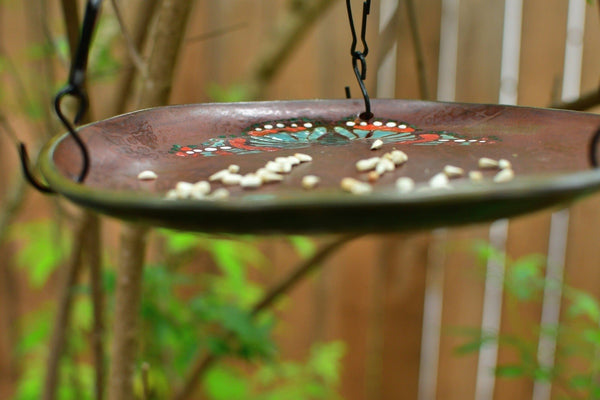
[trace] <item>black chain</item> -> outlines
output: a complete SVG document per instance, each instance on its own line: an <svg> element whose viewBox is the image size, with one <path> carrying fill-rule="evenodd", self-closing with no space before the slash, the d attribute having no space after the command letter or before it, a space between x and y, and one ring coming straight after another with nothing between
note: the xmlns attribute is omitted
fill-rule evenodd
<svg viewBox="0 0 600 400"><path fill-rule="evenodd" d="M363 47L362 51L357 50L358 41L352 13L351 0L346 0L347 10L352 38L352 42L350 52L352 59L352 66L360 88L365 104L365 111L358 116L363 120L368 120L374 117L371 111L370 99L364 82L366 78L367 72L366 55L367 57L369 51L366 39L367 18L370 13L371 0L365 0L363 3L362 22L360 39ZM346 97L350 98L350 91L348 87L346 87Z"/></svg>

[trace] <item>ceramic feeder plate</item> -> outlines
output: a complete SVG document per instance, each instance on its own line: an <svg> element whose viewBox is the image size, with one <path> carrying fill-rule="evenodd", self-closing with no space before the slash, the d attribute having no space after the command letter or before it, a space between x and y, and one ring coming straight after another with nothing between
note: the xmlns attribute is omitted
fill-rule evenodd
<svg viewBox="0 0 600 400"><path fill-rule="evenodd" d="M256 233L282 232L286 233L369 232L400 231L480 222L517 215L568 202L600 188L600 171L591 168L587 159L589 140L600 124L600 116L583 113L508 106L388 100L374 100L372 104L375 117L365 125L354 119L361 110L361 102L357 100L295 101L184 105L138 111L88 125L79 130L89 150L91 162L89 174L83 184L75 183L83 161L74 141L67 134L54 138L43 151L41 163L42 173L52 188L79 205L122 219L180 229L207 232ZM197 182L232 164L240 165L242 174L255 171L277 157L299 153L311 155L314 161L295 166L282 182L266 184L254 190L229 185L230 199L218 201L165 199L165 194L180 181ZM403 150L408 156L408 161L394 171L385 173L373 186L373 192L365 195L348 194L339 187L341 179L348 176L367 182L367 173L359 173L354 165L358 160L381 155L393 149ZM427 181L449 164L468 171L477 170L480 157L510 160L516 179L503 183L492 182L497 170L482 170L485 181L475 184L465 177L451 180L451 189L429 189ZM417 184L417 189L409 193L399 193L394 184L400 176L411 177ZM301 179L308 174L320 176L321 183L311 191L302 188ZM138 174L145 170L153 170L159 177L152 181L139 181ZM369 149L376 138L385 142L380 150ZM213 190L224 185L212 184Z"/></svg>

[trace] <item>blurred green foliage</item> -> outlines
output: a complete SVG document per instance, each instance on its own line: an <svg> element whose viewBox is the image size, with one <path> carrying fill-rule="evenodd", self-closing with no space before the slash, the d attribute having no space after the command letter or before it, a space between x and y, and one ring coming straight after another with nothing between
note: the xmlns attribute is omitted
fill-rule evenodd
<svg viewBox="0 0 600 400"><path fill-rule="evenodd" d="M509 379L525 379L552 384L560 390L559 398L578 399L600 399L600 306L598 300L589 294L563 283L546 275L546 260L540 255L530 255L514 260L486 243L478 243L475 247L475 251L481 263L485 265L489 259L505 264L505 275L502 283L504 290L507 318L510 323L500 332L487 332L477 328L462 327L454 329L455 334L467 338L466 342L455 348L456 354L463 355L479 351L489 345L497 345L512 352L515 356L516 362L497 365L495 369L496 376ZM553 324L538 324L531 318L522 318L520 314L524 306L534 306L541 307L544 297L547 293L562 294L561 315L560 322ZM539 360L538 351L540 339L555 344L554 362L548 365Z"/></svg>
<svg viewBox="0 0 600 400"><path fill-rule="evenodd" d="M261 251L257 239L250 237L212 238L207 235L158 230L155 238L164 244L164 262L154 262L145 266L143 278L143 297L140 309L141 321L139 332L140 351L137 366L146 363L150 366L148 378L152 399L167 399L174 388L180 385L195 358L200 354L215 354L226 360L209 371L204 378L204 389L209 399L336 399L344 346L341 342L315 343L305 361L290 361L282 359L272 334L277 322L272 312L264 312L257 316L252 315L252 308L265 290L247 277L251 269L268 272L271 264ZM68 335L68 347L60 371L59 400L92 399L94 378L93 367L89 359L89 340L93 327L90 287L81 283L74 291L74 306L71 326ZM58 267L64 262L70 246L69 235L56 235L52 221L43 220L20 225L10 237L20 246L19 261L26 271L33 289L42 290ZM24 330L17 353L24 362L24 373L14 400L40 399L54 313L53 305L46 304L24 318ZM114 265L104 269L103 285L108 299L107 315L112 315L116 275ZM305 258L314 252L313 242L303 237L292 237L289 243ZM210 268L199 273L194 268L194 262L199 259L209 263ZM140 395L142 390L142 373L140 368L136 376L135 386Z"/></svg>

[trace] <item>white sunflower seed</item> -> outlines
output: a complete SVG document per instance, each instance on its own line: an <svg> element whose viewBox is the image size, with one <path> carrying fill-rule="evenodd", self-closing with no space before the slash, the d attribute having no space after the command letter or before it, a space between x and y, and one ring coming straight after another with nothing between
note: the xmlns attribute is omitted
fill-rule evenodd
<svg viewBox="0 0 600 400"><path fill-rule="evenodd" d="M469 177L470 181L475 182L479 182L483 181L483 177L484 179L482 172L478 171L470 171L469 173Z"/></svg>
<svg viewBox="0 0 600 400"><path fill-rule="evenodd" d="M507 169L503 169L498 172L493 179L494 181L498 183L507 182L513 179L514 177L514 173L512 169L508 168Z"/></svg>
<svg viewBox="0 0 600 400"><path fill-rule="evenodd" d="M380 160L380 157L373 157L366 159L360 160L356 163L356 167L358 171L362 172L374 169Z"/></svg>
<svg viewBox="0 0 600 400"><path fill-rule="evenodd" d="M234 174L230 173L230 174L224 176L221 180L222 183L226 185L236 185L240 184L242 179L242 175L238 174Z"/></svg>
<svg viewBox="0 0 600 400"><path fill-rule="evenodd" d="M231 173L237 174L240 170L240 167L238 165L232 164L228 166L228 171Z"/></svg>
<svg viewBox="0 0 600 400"><path fill-rule="evenodd" d="M301 163L300 159L294 156L289 156L287 157L286 158L287 162L291 164L293 166L297 165Z"/></svg>
<svg viewBox="0 0 600 400"><path fill-rule="evenodd" d="M414 180L408 177L401 177L396 180L396 187L400 193L406 193L410 192L415 189L415 184Z"/></svg>
<svg viewBox="0 0 600 400"><path fill-rule="evenodd" d="M262 168L256 171L256 175L261 179L263 183L268 183L281 181L285 178L283 176L269 170L265 168Z"/></svg>
<svg viewBox="0 0 600 400"><path fill-rule="evenodd" d="M242 177L240 184L241 188L250 188L248 189L256 188L260 187L262 184L262 179L258 176L255 174L247 174Z"/></svg>
<svg viewBox="0 0 600 400"><path fill-rule="evenodd" d="M297 153L293 155L302 163L312 161L312 157L309 155L301 153Z"/></svg>
<svg viewBox="0 0 600 400"><path fill-rule="evenodd" d="M505 159L501 159L498 161L498 165L500 169L512 169L512 165L511 162Z"/></svg>
<svg viewBox="0 0 600 400"><path fill-rule="evenodd" d="M451 178L460 177L464 175L464 171L462 168L450 165L446 165L444 168L444 172L448 178Z"/></svg>
<svg viewBox="0 0 600 400"><path fill-rule="evenodd" d="M158 178L158 175L153 171L149 170L145 170L145 171L140 172L137 177L140 180L154 180Z"/></svg>
<svg viewBox="0 0 600 400"><path fill-rule="evenodd" d="M206 195L210 193L211 187L209 182L205 181L199 181L193 185L192 194L195 195Z"/></svg>
<svg viewBox="0 0 600 400"><path fill-rule="evenodd" d="M170 189L166 194L166 199L173 200L177 199L178 197L177 191L174 189Z"/></svg>
<svg viewBox="0 0 600 400"><path fill-rule="evenodd" d="M356 179L347 177L342 179L341 184L342 189L353 194L366 194L371 192L372 188L370 184L356 180Z"/></svg>
<svg viewBox="0 0 600 400"><path fill-rule="evenodd" d="M302 187L307 190L315 188L320 182L320 178L314 175L308 175L303 177L302 182Z"/></svg>
<svg viewBox="0 0 600 400"><path fill-rule="evenodd" d="M222 178L232 173L227 169L223 169L213 174L209 177L209 181L222 181L220 180L224 179Z"/></svg>
<svg viewBox="0 0 600 400"><path fill-rule="evenodd" d="M408 160L408 156L403 151L397 150L392 150L394 151L385 154L384 157L390 159L396 166L403 164Z"/></svg>
<svg viewBox="0 0 600 400"><path fill-rule="evenodd" d="M429 186L432 188L445 188L449 187L449 180L446 174L444 173L439 173L435 175L429 180Z"/></svg>
<svg viewBox="0 0 600 400"><path fill-rule="evenodd" d="M478 164L479 168L486 169L498 168L498 161L495 160L490 158L489 158L484 157L479 159Z"/></svg>
<svg viewBox="0 0 600 400"><path fill-rule="evenodd" d="M223 200L228 198L230 194L230 193L227 189L223 188L217 188L209 195L206 198L210 200Z"/></svg>
<svg viewBox="0 0 600 400"><path fill-rule="evenodd" d="M175 189L178 198L189 198L191 195L193 191L194 186L192 183L186 182L178 182L176 185Z"/></svg>
<svg viewBox="0 0 600 400"><path fill-rule="evenodd" d="M370 149L372 150L376 150L381 148L383 145L383 141L380 139L376 139L372 144Z"/></svg>
<svg viewBox="0 0 600 400"><path fill-rule="evenodd" d="M390 160L386 158L382 158L377 164L375 168L375 170L379 175L383 175L385 172L389 172L394 170L395 168L395 164Z"/></svg>

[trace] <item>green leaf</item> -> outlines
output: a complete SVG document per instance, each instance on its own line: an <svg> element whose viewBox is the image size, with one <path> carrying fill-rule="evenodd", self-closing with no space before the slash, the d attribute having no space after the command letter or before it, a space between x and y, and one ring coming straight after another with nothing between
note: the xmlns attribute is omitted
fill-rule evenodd
<svg viewBox="0 0 600 400"><path fill-rule="evenodd" d="M345 346L343 342L339 341L335 341L327 343L314 345L311 349L309 364L316 374L322 378L324 382L332 384L339 382L341 361L345 352Z"/></svg>
<svg viewBox="0 0 600 400"><path fill-rule="evenodd" d="M504 365L502 366L497 366L495 370L496 376L506 378L514 378L521 377L525 375L525 370L523 366L519 365Z"/></svg>
<svg viewBox="0 0 600 400"><path fill-rule="evenodd" d="M56 227L50 220L42 220L19 225L14 228L10 236L23 244L17 258L17 262L19 266L26 269L30 283L35 288L39 288L43 286L52 272L66 259L70 249L70 237L67 235L61 235L57 236Z"/></svg>
<svg viewBox="0 0 600 400"><path fill-rule="evenodd" d="M249 396L249 388L246 381L232 370L224 367L217 367L209 370L204 379L204 388L208 396L213 400L224 400L247 399Z"/></svg>
<svg viewBox="0 0 600 400"><path fill-rule="evenodd" d="M481 335L477 337L473 340L466 343L455 348L454 351L457 355L464 355L478 351L486 345L497 341L497 337L495 335L482 333Z"/></svg>
<svg viewBox="0 0 600 400"><path fill-rule="evenodd" d="M586 341L598 346L600 346L600 329L596 328L592 328L594 329L584 329L581 334L583 339Z"/></svg>
<svg viewBox="0 0 600 400"><path fill-rule="evenodd" d="M297 253L299 253L303 258L307 258L313 255L316 251L316 247L314 241L308 237L304 236L289 236L289 240L294 247Z"/></svg>
<svg viewBox="0 0 600 400"><path fill-rule="evenodd" d="M201 239L197 234L192 233L173 231L164 229L160 229L158 233L166 239L166 245L169 252L174 253L181 253L197 248Z"/></svg>
<svg viewBox="0 0 600 400"><path fill-rule="evenodd" d="M239 84L237 85L231 85L227 87L222 86L215 83L210 83L207 88L207 92L210 99L217 102L231 102L248 101L248 88L244 85Z"/></svg>
<svg viewBox="0 0 600 400"><path fill-rule="evenodd" d="M571 299L572 303L568 309L569 316L574 317L581 317L579 316L588 317L592 321L596 323L600 323L600 307L597 300L591 295L587 293L580 291L574 291Z"/></svg>
<svg viewBox="0 0 600 400"><path fill-rule="evenodd" d="M524 301L534 299L535 296L540 296L543 294L544 280L542 269L544 258L540 255L531 255L522 258L509 265L506 272L506 284L507 290L519 300Z"/></svg>

